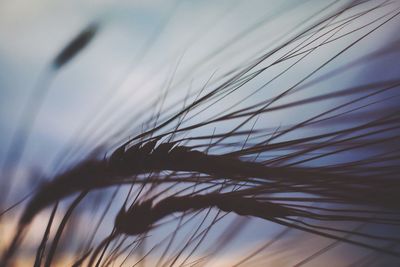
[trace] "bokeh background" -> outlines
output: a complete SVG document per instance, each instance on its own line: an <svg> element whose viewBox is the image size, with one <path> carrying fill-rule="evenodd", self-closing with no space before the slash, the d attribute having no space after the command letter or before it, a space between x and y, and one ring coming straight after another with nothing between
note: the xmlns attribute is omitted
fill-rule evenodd
<svg viewBox="0 0 400 267"><path fill-rule="evenodd" d="M217 84L228 73L244 66L261 54L295 35L336 9L346 5L350 1L249 1L239 0L121 1L89 0L83 1L1 0L0 8L0 157L2 161L1 182L9 184L2 208L8 207L28 194L34 187L77 162L97 148L107 151L141 131L150 117L159 112L162 118L185 105L181 102L188 91L195 92L206 85ZM391 21L358 43L318 72L317 77L328 77L319 82L308 84L307 89L284 98L279 104L332 91L336 89L400 78L399 31L400 19L396 17ZM316 49L296 66L259 92L243 100L252 92L294 62L289 60L262 74L225 99L190 119L199 122L233 104L237 108L277 94L288 88L381 22L378 18L399 9L399 1L369 1L350 11L350 15L382 3L382 7L347 24L337 34L346 36ZM257 266L290 266L333 241L293 231L263 254L261 258L252 262ZM243 225L242 232L223 250L219 251L208 266L228 266L275 236L284 228L256 219L248 220ZM93 204L93 199L111 197L115 188L95 192L79 211L69 240L59 256L61 266L66 266L75 250L80 238L85 238L93 218L97 218L101 212L100 207ZM47 87L48 91L30 129L26 129L27 141L20 162L6 161L13 135L25 129L19 125L25 107L32 99L32 93L39 87ZM273 112L260 119L258 124L272 129L303 120L344 100L340 98L295 108ZM346 266L368 255L375 259L371 252L341 243L329 252L309 262L307 266ZM62 68L55 70L50 66L57 54L84 28L95 22L99 28L89 45ZM33 251L47 222L50 209L39 214L25 242L25 250L19 254L19 264L31 266ZM0 249L9 243L20 209L16 209L2 219ZM221 123L191 131L189 135L209 134L227 129L233 125ZM388 98L377 110L389 110L398 107L398 98L395 91L380 97ZM228 223L237 219L233 217L216 227L209 235L208 245L215 244ZM98 240L110 231L114 215L109 215L99 229ZM393 257L381 257L371 266L396 266L399 262ZM322 159L328 161L343 161L360 155L350 153L339 158ZM324 129L315 129L311 131L329 131L343 126L327 125ZM116 198L123 200L129 187L120 190ZM390 229L376 229L372 227L367 231L392 233ZM154 101L165 94L165 100L162 104L154 105ZM147 257L146 262L151 267L157 255ZM154 233L148 243L153 243L161 238ZM306 136L311 133L308 129L294 134ZM115 214L119 207L111 208L110 214ZM171 231L167 227L160 232Z"/></svg>

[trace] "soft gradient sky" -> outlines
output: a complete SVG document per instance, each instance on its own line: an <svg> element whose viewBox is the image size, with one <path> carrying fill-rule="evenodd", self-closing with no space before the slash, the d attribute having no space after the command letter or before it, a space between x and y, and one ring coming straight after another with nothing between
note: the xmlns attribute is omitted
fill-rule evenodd
<svg viewBox="0 0 400 267"><path fill-rule="evenodd" d="M69 146L81 147L80 153L89 152L98 142L108 141L107 145L116 144L121 140L137 133L141 120L121 134L113 134L112 126L117 126L163 92L167 83L173 88L165 106L183 97L190 87L201 88L211 76L217 78L255 56L285 38L288 32L294 35L311 22L296 28L306 18L328 5L331 1L264 1L228 0L134 1L88 0L84 1L18 0L2 0L0 6L0 158L3 159L12 135L16 129L22 108L29 100L28 96L48 70L49 64L64 46L88 24L95 21L101 24L99 32L87 48L51 78L50 88L33 128L14 189L18 192L25 192L33 185L31 174L34 170L49 175L53 172L55 156ZM328 91L333 87L343 87L353 84L399 77L398 62L400 58L397 54L391 58L385 58L350 69L340 75L340 79L329 79L323 84L289 97L286 101ZM359 36L359 34L321 48L319 52L304 60L303 64L272 85L270 91L264 91L248 101L266 97L271 93L275 94L292 84ZM322 71L320 76L363 55L379 49L388 43L396 41L400 20L396 20L373 35ZM244 241L251 246L260 243L267 236L271 236L279 228L254 219L233 246L236 250ZM321 106L315 105L298 112L289 111L275 114L261 122L275 127L305 118L320 110ZM283 64L260 78L253 81L222 104L196 117L201 120L247 95L247 88L257 87L288 65ZM350 25L346 32L372 19L367 16ZM391 11L394 5L381 9L381 14ZM338 1L332 7L338 7L347 1ZM338 103L323 103L323 109ZM203 131L209 134L212 129L200 129L199 134ZM80 131L91 125L85 135ZM298 239L298 243L306 242L306 237ZM96 129L98 136L90 134ZM299 249L297 256L305 253ZM325 11L317 15L329 14Z"/></svg>

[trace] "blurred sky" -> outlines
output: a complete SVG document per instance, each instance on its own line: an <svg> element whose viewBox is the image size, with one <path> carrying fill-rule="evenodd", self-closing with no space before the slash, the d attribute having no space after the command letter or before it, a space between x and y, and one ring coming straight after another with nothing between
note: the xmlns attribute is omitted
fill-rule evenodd
<svg viewBox="0 0 400 267"><path fill-rule="evenodd" d="M335 8L343 5L347 1L254 1L238 0L124 1L88 0L84 1L18 0L2 0L0 5L0 157L3 161L12 134L16 131L22 108L29 100L29 94L40 82L49 70L49 64L65 45L90 23L98 22L101 28L94 39L84 51L52 76L49 83L50 89L33 127L20 170L20 180L26 182L32 169L49 174L53 171L54 156L69 145L86 146L86 152L93 148L95 141L79 134L81 129L91 122L95 115L103 114L93 128L98 129L122 115L133 115L161 93L170 79L174 91L169 98L170 103L184 95L189 87L200 88L210 77L222 75L288 37L287 32L294 34L312 23L299 24L313 14L322 15ZM349 69L337 79L328 80L318 88L319 92L330 91L332 86L341 87L348 85L399 77L398 55L389 59L384 57L385 69L379 61ZM365 54L379 49L389 43L397 41L399 20L397 19L389 25L376 33L323 71L321 75ZM360 35L355 36L325 47L280 81L279 86L272 86L272 92L276 92L290 85ZM277 126L281 123L290 123L321 109L320 105L295 113L291 112L275 114L272 125ZM257 86L282 69L278 68L247 86ZM128 131L113 139L114 143L138 132ZM249 230L243 239L256 240L259 234ZM350 25L348 30L372 19L367 16ZM229 101L240 100L246 90L231 97ZM390 5L380 10L382 14L391 10L396 5ZM328 11L318 12L333 2ZM299 95L306 96L316 91L312 90ZM261 232L269 235L275 231L266 230ZM261 230L263 224L254 222ZM206 118L207 114L202 114L198 119ZM269 92L256 97L266 97ZM337 103L323 103L328 106ZM216 110L226 107L221 105Z"/></svg>
<svg viewBox="0 0 400 267"><path fill-rule="evenodd" d="M50 159L60 145L73 136L74 142L84 142L77 133L94 113L103 108L109 118L119 110L135 112L134 105L150 95L157 94L176 67L174 82L185 76L186 81L178 87L181 96L191 82L198 86L203 83L214 73L221 74L236 67L243 59L247 59L290 30L306 18L332 3L331 1L304 1L300 4L294 1L130 1L2 1L0 11L0 115L1 152L6 150L7 142L15 129L22 107L27 103L29 94L45 75L49 65L60 50L89 23L95 21L100 22L101 28L94 41L76 58L52 77L49 91L34 127L27 151L31 164L43 165L36 153L45 153ZM391 27L387 27L370 40L357 47L358 53L348 53L347 58L355 58L364 51L378 48L395 29L393 22ZM288 76L293 81L302 75L301 71L321 62L326 55L330 56L336 48L328 46L314 57L309 57L310 64L303 64L302 68ZM368 69L357 68L347 75L341 75L340 83L351 82ZM126 109L116 105L121 99L132 104ZM347 1L336 1L332 8L342 6ZM230 41L244 32L246 36L238 41ZM210 51L223 51L217 55L207 58ZM203 65L188 74L184 71L193 69L201 61ZM104 104L109 98L109 110ZM372 69L375 74L380 70Z"/></svg>

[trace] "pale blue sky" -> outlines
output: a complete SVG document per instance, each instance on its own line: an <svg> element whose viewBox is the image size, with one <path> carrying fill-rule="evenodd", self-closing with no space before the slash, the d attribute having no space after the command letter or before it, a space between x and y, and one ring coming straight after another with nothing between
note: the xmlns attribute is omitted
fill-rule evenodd
<svg viewBox="0 0 400 267"><path fill-rule="evenodd" d="M100 22L100 30L86 49L53 76L49 91L32 131L20 172L21 183L30 177L24 174L33 168L48 174L53 170L52 164L55 156L67 146L83 146L82 153L91 150L97 141L113 131L105 129L100 135L88 140L87 136L77 135L91 120L91 116L104 113L92 129L101 129L121 118L125 119L150 103L151 99L163 92L163 88L171 77L174 90L166 101L166 106L184 96L191 85L195 89L201 88L210 77L217 78L247 61L289 36L283 35L293 29L291 35L307 27L307 23L301 28L296 28L304 19L326 6L331 1L304 1L301 6L295 1L248 1L244 0L206 1L113 1L109 0L63 1L39 0L33 1L7 0L0 3L0 158L3 158L21 112L21 107L29 101L28 96L55 56L83 27L94 21ZM336 77L302 92L288 97L286 101L330 91L334 88L399 77L399 53L350 69ZM270 88L250 99L248 103L273 94L277 94L292 84L367 31L368 28L353 36L323 47L305 59L302 65L289 73ZM320 75L344 65L352 60L381 48L388 43L396 41L400 22L398 18L322 70ZM306 118L339 102L325 102L297 112L292 110L261 119L259 123L276 127ZM253 88L260 85L288 65L282 64L249 84L220 105L195 118L201 120L244 97ZM139 121L114 139L106 138L112 143L136 134L134 128L143 122ZM375 13L350 24L343 32L349 31L379 16ZM260 237L251 229L240 241L256 242ZM266 235L273 233L276 228L264 229L259 221L255 220L254 226ZM379 14L384 14L397 7L396 3L381 9ZM233 38L243 31L249 33L243 38L230 43ZM193 134L205 133L209 134L213 131L211 127L199 130ZM347 1L340 1L332 7L338 7ZM254 29L258 21L262 24L253 31L247 29ZM211 51L222 51L209 57Z"/></svg>

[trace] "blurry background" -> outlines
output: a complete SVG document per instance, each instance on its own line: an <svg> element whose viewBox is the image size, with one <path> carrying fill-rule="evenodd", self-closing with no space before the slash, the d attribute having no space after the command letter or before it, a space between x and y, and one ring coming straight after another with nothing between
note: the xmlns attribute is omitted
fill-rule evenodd
<svg viewBox="0 0 400 267"><path fill-rule="evenodd" d="M185 95L189 92L196 92L205 85L217 84L230 72L241 68L262 54L300 32L349 1L250 1L238 0L198 1L192 0L170 1L111 1L99 0L77 1L16 1L2 0L0 4L0 156L2 163L1 183L12 177L3 209L22 198L44 179L49 179L58 171L72 165L101 144L104 151L139 133L150 117L159 111L161 118L183 107ZM397 17L318 72L317 77L329 76L321 82L310 84L307 89L282 100L279 104L351 86L400 78L398 39L399 21ZM289 60L261 75L221 102L191 119L199 122L237 102L237 107L276 95L299 81L307 74L380 23L377 19L400 8L397 1L370 1L351 11L350 15L383 3L381 8L346 24L337 35L352 33L345 37L323 46L304 58L301 63L259 92L244 100L248 95L298 59ZM228 265L231 258L242 257L280 231L281 227L255 219L248 223L226 252L222 251L215 259L215 266ZM284 240L266 254L268 258L255 262L261 266L292 265L322 246L333 242L299 233L291 235L296 241ZM49 88L28 135L26 145L19 163L7 162L6 158L13 135L22 129L19 125L25 105L31 101L31 93L41 85ZM308 118L313 114L340 103L341 98L295 109L284 109L264 117L258 122L260 126L274 128ZM77 56L57 70L51 68L52 61L69 42L91 23L96 23L99 28L92 40ZM309 266L343 266L371 252L344 245L311 262ZM9 242L9 233L18 211L14 211L12 215L3 220L3 234L0 248ZM193 130L189 135L209 134L227 129L233 125L221 124ZM35 221L36 229L44 229L50 211L45 211ZM78 232L85 233L85 225L92 216L82 211ZM398 97L388 93L385 108L398 107ZM109 233L114 216L110 216L102 226L100 233ZM216 225L216 230L210 236L210 243L214 242L224 227ZM32 230L31 240L39 240L43 230ZM391 47L390 51L374 58L367 56ZM344 71L339 71L353 61L368 57ZM154 105L154 101L165 94L166 98L163 104ZM111 189L103 192L107 196L113 193ZM26 258L32 257L28 246ZM396 261L389 257L388 264ZM328 124L326 130L334 130ZM305 136L310 133L298 131ZM172 105L172 110L163 110ZM318 45L317 41L308 47Z"/></svg>

